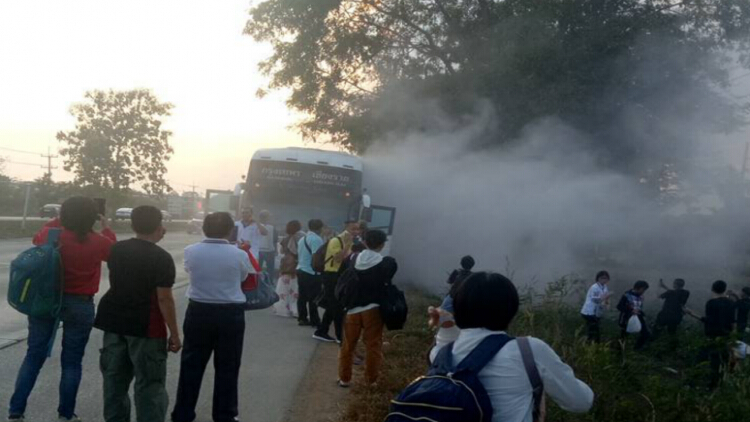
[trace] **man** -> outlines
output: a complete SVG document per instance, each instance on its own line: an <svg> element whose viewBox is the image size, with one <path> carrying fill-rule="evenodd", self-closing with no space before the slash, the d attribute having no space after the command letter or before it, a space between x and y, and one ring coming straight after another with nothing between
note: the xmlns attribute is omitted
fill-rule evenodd
<svg viewBox="0 0 750 422"><path fill-rule="evenodd" d="M265 267L265 268L270 280L275 281L275 262L277 250L278 238L277 233L271 221L271 212L264 210L259 213L259 228L262 227L266 230L266 235L262 237L259 250L259 256L257 256L261 268Z"/></svg>
<svg viewBox="0 0 750 422"><path fill-rule="evenodd" d="M244 245L249 247L254 257L259 258L260 250L264 237L268 235L268 231L265 226L256 222L253 218L253 208L244 208L242 211L242 219L235 224L235 229L230 237L230 241L236 241L237 245L241 247Z"/></svg>
<svg viewBox="0 0 750 422"><path fill-rule="evenodd" d="M299 289L299 296L297 304L298 308L298 322L300 326L312 326L317 328L321 323L315 299L321 291L320 275L315 272L312 267L312 256L324 243L321 235L324 225L322 221L318 219L309 220L308 227L309 231L307 235L299 240L298 245L298 258L297 273Z"/></svg>
<svg viewBox="0 0 750 422"><path fill-rule="evenodd" d="M662 328L666 327L667 331L670 336L670 347L675 350L677 346L677 339L676 335L678 326L681 324L684 313L684 309L690 296L690 292L684 288L685 282L683 279L679 278L674 280L672 289L669 289L664 283L662 279L659 286L667 291L658 296L664 301L663 307L658 315L654 329L654 337L658 336Z"/></svg>
<svg viewBox="0 0 750 422"><path fill-rule="evenodd" d="M130 385L135 377L134 393L136 412L136 421L141 422L161 422L165 420L169 398L166 389L167 350L176 353L181 349L181 340L177 324L172 287L175 281L175 266L172 256L156 244L163 239L165 231L160 210L151 206L143 206L133 209L131 217L131 226L137 237L114 244L108 260L110 288L100 301L94 327L104 331L103 346L99 365L103 375L104 420L108 422L129 422L131 413L129 393ZM170 335L167 340L167 327Z"/></svg>
<svg viewBox="0 0 750 422"><path fill-rule="evenodd" d="M599 271L596 275L595 282L589 289L586 296L584 304L580 312L586 322L587 330L587 337L588 341L598 343L601 341L600 327L600 322L608 305L611 294L607 286L610 281L610 274L606 271Z"/></svg>
<svg viewBox="0 0 750 422"><path fill-rule="evenodd" d="M340 343L342 338L343 310L341 306L336 299L334 294L336 285L339 277L342 264L345 258L351 254L351 249L355 239L359 234L359 221L349 221L345 222L345 230L340 234L329 241L326 250L326 262L325 269L321 277L324 291L325 312L322 321L317 330L313 335L315 339L326 342L331 342L336 341ZM335 341L328 333L332 322L333 322L336 337Z"/></svg>
<svg viewBox="0 0 750 422"><path fill-rule="evenodd" d="M372 218L371 199L367 189L363 189L361 200L361 205L360 218L365 221L370 222Z"/></svg>
<svg viewBox="0 0 750 422"><path fill-rule="evenodd" d="M635 347L635 351L642 349L650 338L650 333L646 324L643 308L643 296L650 286L646 281L640 280L634 284L633 288L624 294L617 306L618 311L620 311L619 324L621 328L621 340L625 340L627 336L627 329L628 323L631 317L636 316L641 323L641 327Z"/></svg>
<svg viewBox="0 0 750 422"><path fill-rule="evenodd" d="M377 382L383 359L382 349L383 343L382 337L384 326L379 307L386 294L386 287L390 284L398 269L396 261L391 257L383 257L380 253L383 249L387 240L387 234L380 230L369 230L365 236L365 243L368 248L350 260L358 277L349 294L344 297L341 304L347 311L345 319L345 330L343 342L339 357L339 387L346 388L350 386L352 375L352 367L357 343L362 335L366 350L365 369L366 384L371 385Z"/></svg>

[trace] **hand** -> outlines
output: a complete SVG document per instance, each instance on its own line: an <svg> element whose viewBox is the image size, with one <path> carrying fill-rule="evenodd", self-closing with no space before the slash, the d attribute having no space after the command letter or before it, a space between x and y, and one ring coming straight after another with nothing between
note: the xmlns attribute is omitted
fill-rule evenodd
<svg viewBox="0 0 750 422"><path fill-rule="evenodd" d="M169 352L175 353L179 352L182 348L182 343L179 334L173 334L169 337L168 342L168 348Z"/></svg>
<svg viewBox="0 0 750 422"><path fill-rule="evenodd" d="M438 326L440 318L440 313L439 309L432 306L431 305L428 309L428 313L429 319L428 323L429 327L433 328Z"/></svg>
<svg viewBox="0 0 750 422"><path fill-rule="evenodd" d="M100 214L99 217L99 221L102 228L103 229L110 229L109 222L106 216Z"/></svg>

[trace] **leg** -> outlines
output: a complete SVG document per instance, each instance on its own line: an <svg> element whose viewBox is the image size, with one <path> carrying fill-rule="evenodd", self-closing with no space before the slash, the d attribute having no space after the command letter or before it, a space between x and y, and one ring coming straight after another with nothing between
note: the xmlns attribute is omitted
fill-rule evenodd
<svg viewBox="0 0 750 422"><path fill-rule="evenodd" d="M167 357L167 343L165 338L145 338L127 337L130 351L130 358L133 362L135 377L134 394L137 422L164 422L167 414L169 399L166 387Z"/></svg>
<svg viewBox="0 0 750 422"><path fill-rule="evenodd" d="M105 332L103 340L103 346L100 357L100 368L103 378L103 396L104 400L103 413L105 422L130 422L131 416L131 402L129 396L129 391L133 376L133 367L128 349L128 344L124 336Z"/></svg>
<svg viewBox="0 0 750 422"><path fill-rule="evenodd" d="M270 279L271 280L275 280L275 261L276 253L272 251L262 252L260 254L261 260L260 264L262 268L265 264L266 271Z"/></svg>
<svg viewBox="0 0 750 422"><path fill-rule="evenodd" d="M183 349L181 353L181 362L177 393L171 420L175 422L191 422L196 418L195 409L199 397L201 385L206 366L213 352L216 340L215 327L209 320L212 316L210 311L205 308L209 305L197 305L191 302L188 307L183 328L184 338Z"/></svg>
<svg viewBox="0 0 750 422"><path fill-rule="evenodd" d="M221 311L221 318L217 322L217 330L219 334L214 362L215 372L212 415L215 422L233 422L238 415L238 382L243 350L245 327L245 312L240 308Z"/></svg>
<svg viewBox="0 0 750 422"><path fill-rule="evenodd" d="M297 303L298 313L298 320L301 322L308 322L307 298L309 294L308 274L302 271L298 271L297 275L299 287L299 295Z"/></svg>
<svg viewBox="0 0 750 422"><path fill-rule="evenodd" d="M307 303L309 311L310 317L310 321L311 325L315 326L319 326L321 322L319 314L318 307L314 300L318 295L322 289L322 285L320 280L320 276L315 276L309 275L309 295Z"/></svg>
<svg viewBox="0 0 750 422"><path fill-rule="evenodd" d="M345 315L345 331L343 343L339 353L339 379L344 382L351 382L352 374L353 359L357 344L361 335L362 329L362 314Z"/></svg>
<svg viewBox="0 0 750 422"><path fill-rule="evenodd" d="M323 335L322 334L328 335L331 323L334 322L335 314L335 310L334 303L336 302L334 292L337 273L324 273L322 277L323 285L322 287L324 291L326 304L327 306L324 313L323 318L315 334Z"/></svg>
<svg viewBox="0 0 750 422"><path fill-rule="evenodd" d="M82 361L94 322L95 310L93 300L76 298L66 299L64 301L61 316L63 323L62 353L61 358L62 374L60 384L60 403L58 409L59 416L70 419L74 416L77 396L82 376Z"/></svg>
<svg viewBox="0 0 750 422"><path fill-rule="evenodd" d="M334 309L335 312L333 317L334 327L336 338L338 340L341 342L343 339L343 328L344 312L340 305L336 302Z"/></svg>
<svg viewBox="0 0 750 422"><path fill-rule="evenodd" d="M26 355L18 373L15 385L15 390L11 398L9 410L10 416L20 416L24 415L26 409L28 398L32 391L39 373L45 362L47 357L48 344L54 329L55 320L28 317L28 347Z"/></svg>
<svg viewBox="0 0 750 422"><path fill-rule="evenodd" d="M364 334L363 336L366 349L365 370L367 383L372 384L377 381L383 360L382 346L383 342L382 338L384 329L384 324L381 317L380 309L376 308L363 313L362 317Z"/></svg>
<svg viewBox="0 0 750 422"><path fill-rule="evenodd" d="M651 338L651 334L644 318L639 315L639 320L641 321L642 327L635 345L635 350L641 350Z"/></svg>

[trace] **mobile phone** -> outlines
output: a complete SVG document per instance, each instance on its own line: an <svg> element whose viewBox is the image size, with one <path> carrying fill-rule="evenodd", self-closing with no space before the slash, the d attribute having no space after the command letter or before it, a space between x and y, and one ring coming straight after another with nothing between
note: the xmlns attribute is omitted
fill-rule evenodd
<svg viewBox="0 0 750 422"><path fill-rule="evenodd" d="M106 199L104 198L93 198L97 205L99 215L106 215Z"/></svg>

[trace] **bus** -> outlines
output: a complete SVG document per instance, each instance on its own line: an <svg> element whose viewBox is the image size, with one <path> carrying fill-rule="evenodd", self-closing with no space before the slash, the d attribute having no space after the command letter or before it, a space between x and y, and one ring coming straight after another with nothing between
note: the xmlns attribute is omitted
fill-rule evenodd
<svg viewBox="0 0 750 422"><path fill-rule="evenodd" d="M319 218L328 226L337 231L343 230L344 221L358 219L363 189L363 164L360 158L347 153L306 148L291 148L266 149L258 150L251 159L241 203L243 207L252 207L256 215L262 210L269 210L273 216L274 224L282 234L287 222L293 220L300 220L305 228L307 221L313 218ZM395 218L395 208L377 205L371 205L372 212L368 222L370 227L383 230L391 237Z"/></svg>

